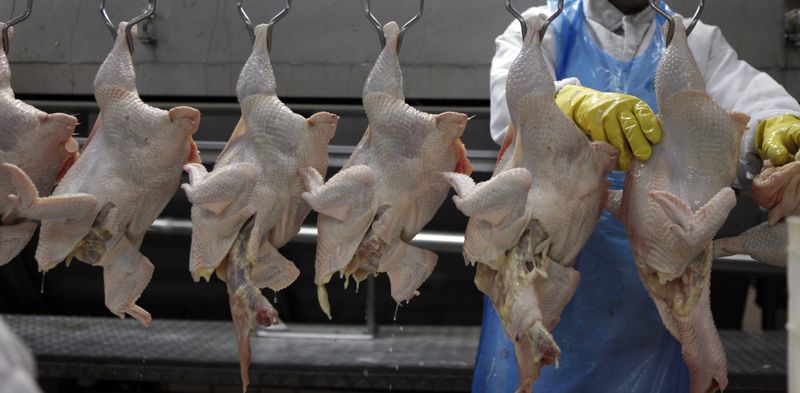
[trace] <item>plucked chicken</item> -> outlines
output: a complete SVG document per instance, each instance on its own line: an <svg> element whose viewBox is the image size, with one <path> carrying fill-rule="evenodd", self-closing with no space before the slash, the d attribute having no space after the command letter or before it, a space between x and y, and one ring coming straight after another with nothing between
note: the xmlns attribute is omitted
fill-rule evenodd
<svg viewBox="0 0 800 393"><path fill-rule="evenodd" d="M182 186L192 204L193 231L190 261L190 270L195 280L208 279L216 271L219 278L227 281L232 316L236 327L243 384L246 389L248 381L247 369L250 359L248 334L257 324L270 326L278 315L259 290L268 287L275 291L286 288L298 277L299 271L294 263L276 251L297 234L304 219L310 212L310 207L300 196L305 190L299 171L310 166L317 173L326 173L328 157L327 146L336 129L339 116L324 112L316 113L307 119L291 111L276 95L276 84L267 49L268 26L264 24L255 28L255 41L251 55L241 71L237 86L238 99L242 109L242 117L210 174L201 164L187 164L185 170L190 174L190 183Z"/></svg>
<svg viewBox="0 0 800 393"><path fill-rule="evenodd" d="M96 198L96 205L81 217L43 221L36 257L41 270L46 271L73 257L103 269L106 307L122 319L127 313L147 325L151 322L151 315L135 303L151 279L154 267L138 250L147 230L166 205L179 185L182 166L188 162L200 162L192 136L199 124L200 114L195 108L177 107L168 111L148 106L139 98L135 83L135 74L124 28L126 24L122 22L113 48L101 66L94 82L95 96L100 108L100 113L81 156L66 174L53 193L56 198L77 193L88 194Z"/></svg>
<svg viewBox="0 0 800 393"><path fill-rule="evenodd" d="M340 172L325 183L321 174L311 168L302 171L308 190L303 197L319 215L315 282L318 287L318 299L323 310L330 318L330 307L325 286L336 272L359 283L370 274L387 273L391 286L391 294L396 302L408 301L418 294L417 290L433 270L438 257L432 252L410 245L410 241L432 217L447 196L448 184L438 173L445 171L472 172L464 147L459 139L469 118L465 114L450 112L433 115L418 111L405 102L402 76L398 56L399 27L394 21L383 27L386 43L364 86L363 103L370 124L355 150Z"/></svg>
<svg viewBox="0 0 800 393"><path fill-rule="evenodd" d="M8 59L0 42L0 266L7 263L18 254L31 238L38 224L32 220L51 219L85 214L94 207L94 197L87 195L62 195L56 198L43 199L39 197L49 195L56 183L78 157L78 143L72 137L77 121L75 117L60 113L48 114L16 99L10 84L11 73Z"/></svg>
<svg viewBox="0 0 800 393"><path fill-rule="evenodd" d="M480 290L489 296L514 347L520 376L519 393L528 392L543 366L557 362L560 350L551 333L559 320L560 314L578 287L579 273L572 268L575 259L596 225L607 194L606 174L614 168L619 152L606 142L591 142L557 106L554 99L554 83L543 56L539 38L540 25L538 19L524 38L523 48L509 70L506 87L507 101L512 122L491 180L475 185L468 176L451 173L446 175L458 194L454 199L456 206L470 218L465 237L464 254L467 263L477 263L475 282Z"/></svg>
<svg viewBox="0 0 800 393"><path fill-rule="evenodd" d="M728 113L707 94L704 81L687 44L687 35L680 17L676 15L674 39L662 54L656 73L656 92L664 137L649 161L636 163L627 177L620 213L631 243L638 272L667 329L682 344L683 356L691 374L691 392L696 393L724 389L727 383L726 357L714 324L709 301L712 252L712 238L722 225L736 202L734 192L730 187L736 174L739 140L748 120L746 115Z"/></svg>

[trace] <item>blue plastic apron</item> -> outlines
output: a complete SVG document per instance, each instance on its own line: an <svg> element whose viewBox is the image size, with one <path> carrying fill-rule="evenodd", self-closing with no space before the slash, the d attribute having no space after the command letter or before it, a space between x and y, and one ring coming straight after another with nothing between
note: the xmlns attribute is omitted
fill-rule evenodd
<svg viewBox="0 0 800 393"><path fill-rule="evenodd" d="M663 326L656 309L646 292L637 274L630 247L622 224L604 210L600 221L574 264L581 275L577 291L561 315L561 319L554 331L554 337L561 349L560 367L545 366L533 388L535 392L655 392L689 392L689 373L682 358L680 345ZM657 15L657 32L649 47L630 62L617 61L596 44L585 28L585 19L582 0L566 0L564 13L551 25L556 34L557 56L556 78L560 80L569 77L577 77L584 86L602 91L626 93L644 99L655 111L656 107L654 73L665 44L660 28L666 21ZM485 297L483 324L473 383L473 393L513 393L517 387L519 378L514 357L514 347L504 333L502 325L489 300ZM609 175L612 190L623 188L624 172L614 172ZM550 9L555 10L555 1L549 0Z"/></svg>

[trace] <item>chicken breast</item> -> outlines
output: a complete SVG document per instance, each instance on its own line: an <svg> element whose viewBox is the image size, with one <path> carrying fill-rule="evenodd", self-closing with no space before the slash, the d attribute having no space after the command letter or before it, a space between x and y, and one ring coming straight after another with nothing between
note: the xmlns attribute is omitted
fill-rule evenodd
<svg viewBox="0 0 800 393"><path fill-rule="evenodd" d="M606 176L616 163L618 151L605 142L591 142L556 105L553 79L545 63L539 40L540 23L538 19L525 37L523 47L509 70L506 87L506 95L512 123L501 151L497 166L490 180L475 186L468 176L450 173L446 175L458 194L454 199L456 206L470 218L465 236L464 255L467 263L477 263L475 282L478 288L490 297L508 336L513 343L520 376L518 393L527 392L538 377L542 366L557 362L560 350L551 333L578 285L579 273L572 268L575 259L597 224L608 187Z"/></svg>
<svg viewBox="0 0 800 393"><path fill-rule="evenodd" d="M43 221L36 257L41 270L46 271L53 268L66 258L76 257L84 262L103 268L106 307L120 317L130 314L147 326L151 319L150 314L135 303L149 282L154 268L150 261L138 251L146 231L168 202L179 185L182 166L188 162L200 162L192 136L199 124L200 114L195 108L177 107L168 111L148 106L139 98L135 83L135 73L122 22L114 46L98 72L94 83L96 99L100 108L100 117L95 124L83 153L52 193L56 197L78 193L90 194L97 200L96 207L83 217Z"/></svg>
<svg viewBox="0 0 800 393"><path fill-rule="evenodd" d="M87 195L64 195L46 200L39 197L49 195L56 183L78 157L78 143L72 137L77 122L77 118L62 113L48 114L15 98L10 82L11 74L8 60L0 42L0 266L7 263L18 254L31 238L38 224L32 220L50 219L75 215L80 216L94 208L94 197Z"/></svg>
<svg viewBox="0 0 800 393"><path fill-rule="evenodd" d="M399 27L394 21L383 27L386 43L367 80L363 92L363 103L370 125L355 150L340 172L324 184L322 175L312 168L302 171L308 191L301 196L320 214L317 223L319 236L317 246L315 283L318 287L318 299L323 310L330 318L330 309L325 286L336 271L359 282L371 274L386 272L391 284L391 294L396 302L408 301L419 293L417 289L433 271L437 258L435 253L409 245L411 239L427 224L446 197L449 186L439 173L445 171L472 172L464 148L459 138L469 120L466 114L450 112L433 115L421 112L405 103L401 70L397 54Z"/></svg>
<svg viewBox="0 0 800 393"><path fill-rule="evenodd" d="M727 113L706 93L704 81L687 44L687 36L680 16L675 16L675 36L662 55L656 72L656 88L663 138L646 163L636 162L627 178L621 208L621 216L631 243L638 272L666 327L682 345L684 358L691 374L691 391L695 393L723 389L728 384L725 354L714 325L709 302L709 283L712 257L711 240L722 225L736 202L735 194L730 187L736 175L739 140L748 120L746 115Z"/></svg>
<svg viewBox="0 0 800 393"><path fill-rule="evenodd" d="M307 119L291 111L276 95L276 85L267 48L268 25L264 24L255 28L255 41L251 55L242 69L237 86L238 99L242 109L242 118L210 173L201 164L189 164L184 168L190 175L190 183L182 186L193 205L192 211L193 231L190 261L190 270L195 280L208 279L216 269L219 277L227 281L230 304L238 341L242 378L245 389L248 383L248 365L250 361L249 334L257 324L269 326L277 319L277 313L261 294L260 289L268 287L275 291L286 288L298 277L299 271L293 262L282 256L277 250L297 234L303 221L310 212L310 207L300 196L305 190L299 171L307 167L318 173L326 173L328 158L327 146L336 129L338 116L325 112L316 113Z"/></svg>

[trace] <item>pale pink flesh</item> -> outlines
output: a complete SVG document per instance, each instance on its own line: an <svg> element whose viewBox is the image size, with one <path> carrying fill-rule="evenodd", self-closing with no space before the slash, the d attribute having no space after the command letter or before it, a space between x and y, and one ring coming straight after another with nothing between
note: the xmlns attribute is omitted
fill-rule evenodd
<svg viewBox="0 0 800 393"><path fill-rule="evenodd" d="M656 75L656 88L663 138L646 163L636 162L626 178L625 189L619 212L630 240L640 277L657 307L664 325L682 345L683 355L691 375L691 393L698 393L723 389L727 383L726 357L714 325L709 302L709 281L712 257L711 240L736 202L734 192L728 187L735 179L739 140L747 122L747 116L727 113L707 95L703 79L688 47L681 19L676 17L675 38L662 55Z"/></svg>
<svg viewBox="0 0 800 393"><path fill-rule="evenodd" d="M199 124L200 113L194 108L179 107L166 111L149 106L142 102L136 90L134 68L124 33L120 33L113 48L101 67L95 80L95 96L100 107L101 115L92 132L90 143L53 192L53 196L40 201L43 205L50 203L82 213L73 217L44 219L36 256L41 270L49 270L65 259L75 257L93 265L104 267L105 303L111 312L121 317L127 313L147 325L150 321L150 314L135 303L152 277L153 266L138 250L145 233L173 195L179 184L182 165L199 159L192 136ZM88 194L97 201L89 210L87 200L61 201L76 194ZM33 198L20 198L21 203Z"/></svg>
<svg viewBox="0 0 800 393"><path fill-rule="evenodd" d="M277 318L277 313L261 294L260 289L282 290L295 281L300 272L293 262L285 258L278 250L299 232L300 226L311 209L304 196L303 174L314 174L321 178L326 173L328 157L327 146L335 131L339 116L325 112L317 113L306 119L292 111L276 97L276 84L266 46L268 30L266 24L255 27L256 39L252 51L239 76L237 90L242 116L211 172L200 164L189 164L184 167L190 178L189 183L182 186L193 205L192 212L193 229L189 268L194 280L209 279L215 271L220 278L227 281L230 307L237 338L243 387L247 389L250 358L249 333L258 325L270 326Z"/></svg>
<svg viewBox="0 0 800 393"><path fill-rule="evenodd" d="M465 239L464 254L468 263L477 263L476 286L490 297L508 336L514 345L521 380L517 393L528 392L543 366L557 362L561 351L550 333L558 322L561 312L577 289L579 274L570 266L596 225L605 197L608 183L605 177L617 161L618 151L605 142L591 143L569 118L563 114L554 102L554 84L541 51L537 25L530 29L521 52L509 71L506 90L508 105L512 120L492 179L476 185L467 176L451 173L444 174L458 194L454 199L457 207L470 218Z"/></svg>
<svg viewBox="0 0 800 393"><path fill-rule="evenodd" d="M240 361L240 373L245 393L249 382L248 370L252 355L250 350L249 335L258 325L269 327L278 320L278 313L261 293L260 289L251 278L252 263L247 256L247 247L253 228L252 221L241 230L220 269L224 269L222 275L226 280L232 319L234 325Z"/></svg>
<svg viewBox="0 0 800 393"><path fill-rule="evenodd" d="M7 57L0 43L0 266L7 263L18 254L31 238L36 227L34 220L84 214L82 210L61 210L52 216L53 209L36 209L37 203L42 200L37 197L49 195L57 181L75 160L78 155L77 143L72 137L77 121L75 117L64 114L47 114L15 98L10 83L11 73ZM20 194L32 195L34 199L28 199L20 203Z"/></svg>
<svg viewBox="0 0 800 393"><path fill-rule="evenodd" d="M773 225L782 219L789 216L800 214L800 162L796 161L779 167L774 167L769 161L765 161L765 166L760 174L753 180L752 189L752 195L756 202L761 206L769 210L769 223Z"/></svg>
<svg viewBox="0 0 800 393"><path fill-rule="evenodd" d="M342 171L325 183L320 176L311 172L303 173L308 191L303 197L320 213L317 224L319 233L316 261L316 278L321 309L331 316L325 285L336 272L360 282L370 274L386 272L390 280L394 301L407 301L417 295L419 287L432 271L436 261L435 254L410 245L410 241L432 217L447 195L448 185L439 172L452 171L470 172L471 168L459 138L469 120L466 114L449 112L433 115L418 111L406 104L403 94L402 77L397 52L399 26L392 21L384 27L386 43L365 84L363 94L364 106L370 125Z"/></svg>

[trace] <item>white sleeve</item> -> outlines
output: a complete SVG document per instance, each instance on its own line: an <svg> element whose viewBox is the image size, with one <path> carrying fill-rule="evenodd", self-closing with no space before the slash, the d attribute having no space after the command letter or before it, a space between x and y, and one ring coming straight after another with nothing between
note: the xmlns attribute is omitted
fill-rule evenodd
<svg viewBox="0 0 800 393"><path fill-rule="evenodd" d="M522 44L521 28L518 21L513 20L504 32L495 39L496 49L491 65L490 74L490 125L491 137L497 144L501 144L507 132L510 121L506 100L505 88L508 71L511 65L521 50ZM542 45L543 51L551 73L554 77L555 51L555 35L552 28L546 32ZM537 17L544 21L550 12L546 6L529 8L522 15L528 20ZM556 92L565 84L579 84L576 78L570 78L563 81L555 81Z"/></svg>
<svg viewBox="0 0 800 393"><path fill-rule="evenodd" d="M743 167L739 175L739 182L744 185L749 183L748 178L760 172L761 161L756 152L753 139L757 125L763 120L777 115L786 114L800 115L800 104L783 87L767 74L758 70L739 58L736 52L723 36L719 28L699 22L689 39L690 46L704 77L708 93L726 110L746 113L751 119L741 144L740 161Z"/></svg>
<svg viewBox="0 0 800 393"><path fill-rule="evenodd" d="M699 64L705 80L708 92L724 109L745 113L751 117L748 129L754 129L760 121L773 116L787 113L800 115L800 104L778 83L767 74L758 70L739 58L736 52L723 36L718 27L706 25L700 22L690 37L692 50L699 63L705 58L705 64Z"/></svg>

